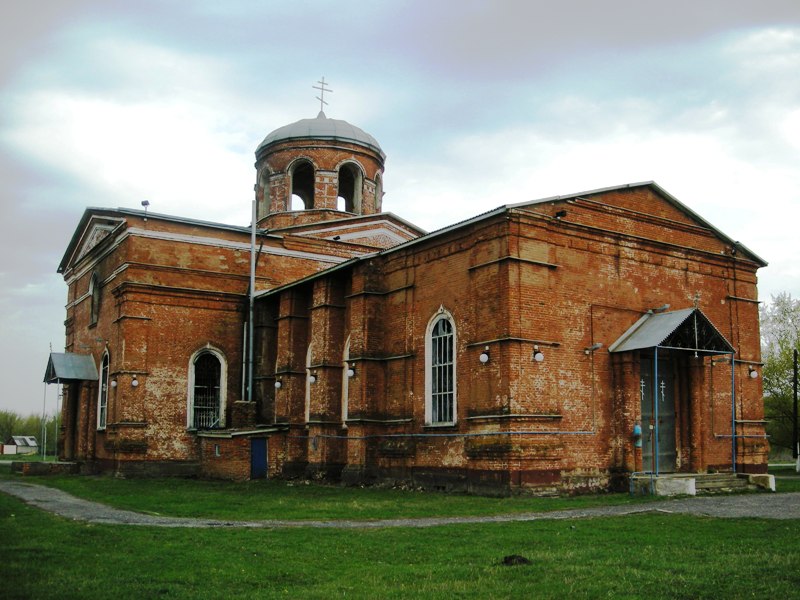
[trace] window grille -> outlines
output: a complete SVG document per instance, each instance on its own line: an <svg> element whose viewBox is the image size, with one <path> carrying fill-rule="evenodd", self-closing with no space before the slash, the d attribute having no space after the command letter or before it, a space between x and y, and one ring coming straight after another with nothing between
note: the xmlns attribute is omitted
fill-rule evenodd
<svg viewBox="0 0 800 600"><path fill-rule="evenodd" d="M209 353L203 353L194 362L194 386L193 403L194 429L209 429L218 427L220 423L220 382L221 366L219 360L213 355Z"/></svg>
<svg viewBox="0 0 800 600"><path fill-rule="evenodd" d="M431 394L431 422L436 423L449 423L454 421L453 409L454 405L454 342L453 327L448 319L440 319L435 325L431 333L431 379L432 383Z"/></svg>
<svg viewBox="0 0 800 600"><path fill-rule="evenodd" d="M102 361L100 381L100 394L98 406L98 429L105 429L107 424L107 412L108 390L109 360L108 354L105 354Z"/></svg>

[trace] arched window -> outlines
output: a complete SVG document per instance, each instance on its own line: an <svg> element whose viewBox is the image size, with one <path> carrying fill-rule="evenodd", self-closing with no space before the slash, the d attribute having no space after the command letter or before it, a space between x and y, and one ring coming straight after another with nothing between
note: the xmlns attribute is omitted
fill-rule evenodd
<svg viewBox="0 0 800 600"><path fill-rule="evenodd" d="M190 369L190 375L189 421L188 426L193 429L211 429L224 427L224 419L226 380L226 364L221 354L215 350L207 348L196 353L191 360Z"/></svg>
<svg viewBox="0 0 800 600"><path fill-rule="evenodd" d="M314 199L315 177L313 164L306 160L301 160L294 164L291 169L291 185L292 203L291 210L300 210L296 205L295 196L301 201L305 210L314 208Z"/></svg>
<svg viewBox="0 0 800 600"><path fill-rule="evenodd" d="M109 356L107 351L103 356L100 372L99 387L98 410L97 428L103 431L106 427L107 423L108 394L109 390Z"/></svg>
<svg viewBox="0 0 800 600"><path fill-rule="evenodd" d="M101 287L98 275L97 273L93 273L91 277L89 285L90 303L90 324L96 324L99 317L101 294Z"/></svg>
<svg viewBox="0 0 800 600"><path fill-rule="evenodd" d="M339 168L338 177L337 210L353 213L360 213L361 209L361 198L363 183L363 177L362 172L358 165L350 162L344 164Z"/></svg>
<svg viewBox="0 0 800 600"><path fill-rule="evenodd" d="M456 420L456 362L455 351L456 333L453 318L444 308L440 308L438 312L429 323L426 334L426 424L453 424Z"/></svg>

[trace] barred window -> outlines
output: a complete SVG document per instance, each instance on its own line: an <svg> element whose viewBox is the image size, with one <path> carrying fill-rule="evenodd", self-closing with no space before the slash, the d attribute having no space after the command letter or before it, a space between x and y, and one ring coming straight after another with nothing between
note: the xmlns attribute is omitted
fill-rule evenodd
<svg viewBox="0 0 800 600"><path fill-rule="evenodd" d="M455 337L455 328L451 317L443 310L430 324L426 346L426 398L427 402L426 411L426 421L430 424L447 424L454 423L456 419Z"/></svg>
<svg viewBox="0 0 800 600"><path fill-rule="evenodd" d="M206 351L197 355L192 363L191 411L190 426L195 429L211 429L218 428L223 426L222 404L223 364L219 357L212 352Z"/></svg>
<svg viewBox="0 0 800 600"><path fill-rule="evenodd" d="M98 408L98 429L105 429L107 424L108 389L109 381L109 357L108 353L105 353L102 360L99 391Z"/></svg>

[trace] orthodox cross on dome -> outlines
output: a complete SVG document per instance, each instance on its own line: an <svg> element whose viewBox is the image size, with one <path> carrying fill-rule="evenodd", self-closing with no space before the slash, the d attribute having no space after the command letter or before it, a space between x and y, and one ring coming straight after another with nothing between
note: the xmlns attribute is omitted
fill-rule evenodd
<svg viewBox="0 0 800 600"><path fill-rule="evenodd" d="M312 86L313 90L314 89L320 90L320 95L315 98L320 101L320 115L324 114L323 111L323 106L328 104L324 99L325 92L333 93L333 90L326 88L327 84L323 76L320 81L317 82L320 86Z"/></svg>

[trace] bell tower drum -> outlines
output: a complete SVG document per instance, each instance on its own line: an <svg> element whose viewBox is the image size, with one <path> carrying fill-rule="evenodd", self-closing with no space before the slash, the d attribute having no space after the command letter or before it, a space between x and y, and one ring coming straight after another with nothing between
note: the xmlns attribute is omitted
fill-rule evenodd
<svg viewBox="0 0 800 600"><path fill-rule="evenodd" d="M382 201L382 178L386 157L376 139L361 129L343 120L329 119L321 109L316 118L304 119L277 129L266 136L256 150L257 181L256 185L257 223L259 227L273 229L356 216L380 213ZM326 91L323 78L321 85L322 95ZM319 96L321 106L326 102Z"/></svg>

